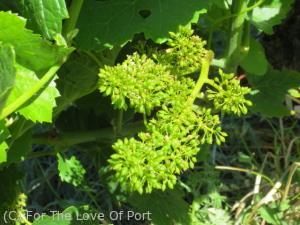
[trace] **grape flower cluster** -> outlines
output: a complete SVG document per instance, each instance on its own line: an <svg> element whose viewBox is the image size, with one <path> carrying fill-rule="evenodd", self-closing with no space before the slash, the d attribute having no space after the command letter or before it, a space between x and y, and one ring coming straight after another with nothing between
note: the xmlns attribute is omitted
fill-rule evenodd
<svg viewBox="0 0 300 225"><path fill-rule="evenodd" d="M198 82L201 78L196 82L188 76L182 76L202 70L203 63L209 51L205 49L205 41L192 33L191 29L182 28L179 33L171 33L168 48L157 53L151 57L135 53L127 58L123 63L112 67L107 66L100 71L99 88L104 95L111 96L112 104L120 110L126 110L129 106L137 112L150 117L145 123L146 130L135 136L117 140L112 146L115 152L109 160L110 166L115 173L115 178L123 189L128 192L150 193L155 189L165 190L167 188L173 188L176 183L177 177L182 171L193 168L196 162L196 157L200 150L202 145L215 143L219 145L224 142L227 135L222 129L218 111L231 112L239 116L247 112L247 107L252 104L245 97L251 89L245 87L241 87L238 80L234 79L233 74L226 74L220 71L220 78L210 79L205 77L204 81L213 88L208 88L202 93L213 103L213 107L209 104L195 104L202 99L195 101L199 96L193 96L195 91L200 92Z"/></svg>

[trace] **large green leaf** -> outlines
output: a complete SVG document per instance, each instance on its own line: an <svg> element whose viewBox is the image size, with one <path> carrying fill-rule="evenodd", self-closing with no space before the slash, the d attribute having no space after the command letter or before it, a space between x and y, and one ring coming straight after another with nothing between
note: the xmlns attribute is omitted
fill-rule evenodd
<svg viewBox="0 0 300 225"><path fill-rule="evenodd" d="M282 116L289 115L289 111L284 104L285 96L290 88L300 87L300 73L294 71L284 70L280 71L271 69L263 76L247 75L248 78L254 89L257 89L257 93L250 97L254 104L252 108L253 112L258 112L265 116L272 117L278 117Z"/></svg>
<svg viewBox="0 0 300 225"><path fill-rule="evenodd" d="M15 54L13 48L10 46L2 45L0 42L0 114L4 106L9 93L12 88L14 84L16 71L15 70Z"/></svg>
<svg viewBox="0 0 300 225"><path fill-rule="evenodd" d="M34 122L52 122L52 113L53 109L56 105L55 98L59 96L59 93L55 86L56 86L54 81L51 81L47 87L40 93L34 96L32 100L18 110L18 112L26 118ZM17 67L17 74L15 84L7 101L7 105L13 103L17 99L23 94L31 90L33 84L37 83L39 80L35 73L33 71L29 70L19 65Z"/></svg>
<svg viewBox="0 0 300 225"><path fill-rule="evenodd" d="M16 61L27 68L36 72L42 71L43 72L48 69L52 66L61 62L66 55L71 52L72 49L54 45L47 41L41 38L40 35L34 34L33 35L32 31L25 28L26 23L25 19L9 12L0 12L0 42L1 42L13 45L16 53Z"/></svg>
<svg viewBox="0 0 300 225"><path fill-rule="evenodd" d="M292 7L292 2L293 4L294 0L268 0L260 7L255 8L250 16L251 22L259 29L263 31L268 34L272 34L273 32L273 28L275 25L279 25L286 16Z"/></svg>
<svg viewBox="0 0 300 225"><path fill-rule="evenodd" d="M48 39L53 39L57 33L61 33L62 29L62 20L68 18L68 12L66 7L65 0L31 0L26 2L24 5L24 12L27 19L28 17L28 24L30 28L39 33L44 37Z"/></svg>
<svg viewBox="0 0 300 225"><path fill-rule="evenodd" d="M250 45L250 49L248 54L243 60L241 63L242 68L247 72L251 74L258 75L262 75L266 73L268 69L268 62L266 58L264 49L260 42L254 39L251 39Z"/></svg>
<svg viewBox="0 0 300 225"><path fill-rule="evenodd" d="M83 8L78 23L80 31L78 35L77 40L81 47L89 49L100 48L100 49L106 46L122 45L132 38L134 34L143 32L147 38L150 38L159 43L163 42L168 36L168 32L177 30L179 25L189 25L193 22L197 22L200 13L204 13L209 3L207 0L165 0L107 0L103 1L87 0L84 3Z"/></svg>

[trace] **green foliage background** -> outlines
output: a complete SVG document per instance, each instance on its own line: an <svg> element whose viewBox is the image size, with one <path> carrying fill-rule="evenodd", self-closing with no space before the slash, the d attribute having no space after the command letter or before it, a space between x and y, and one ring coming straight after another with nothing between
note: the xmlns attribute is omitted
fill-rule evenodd
<svg viewBox="0 0 300 225"><path fill-rule="evenodd" d="M264 38L271 38L276 35L277 28L286 18L298 13L298 2L291 0L100 0L18 0L14 1L0 0L0 224L5 223L3 216L7 210L15 210L19 221L8 221L13 225L35 225L100 224L96 220L77 221L76 214L102 212L106 215L101 224L142 224L171 225L288 224L297 225L300 220L299 209L300 183L299 108L300 72L274 66L266 53ZM112 210L119 211L152 212L151 221L124 220L114 221L109 216ZM54 219L49 216L36 220L24 217L27 209L39 213L53 209L72 214L71 218Z"/></svg>

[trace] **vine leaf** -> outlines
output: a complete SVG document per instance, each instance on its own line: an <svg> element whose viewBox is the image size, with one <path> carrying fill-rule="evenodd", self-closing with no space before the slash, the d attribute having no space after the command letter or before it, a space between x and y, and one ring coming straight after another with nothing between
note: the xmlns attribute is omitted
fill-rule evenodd
<svg viewBox="0 0 300 225"><path fill-rule="evenodd" d="M210 1L203 0L184 0L170 0L166 1L158 0L141 0L137 1L127 0L109 0L103 1L87 0L84 4L79 18L78 25L80 31L77 38L80 47L87 49L100 49L117 45L122 45L131 39L134 34L144 32L145 36L159 43L164 42L168 36L168 32L173 31L177 31L179 25L185 26L197 21L200 13L205 13Z"/></svg>
<svg viewBox="0 0 300 225"><path fill-rule="evenodd" d="M69 159L67 159L63 158L60 154L57 155L58 161L58 165L59 175L62 181L64 181L73 185L76 187L81 184L84 180L84 176L86 172L79 160L77 160L75 156L73 156Z"/></svg>
<svg viewBox="0 0 300 225"><path fill-rule="evenodd" d="M50 0L52 1L44 0L33 0L27 1L24 5L24 14L28 19L28 23L29 27L33 29L35 32L39 33L44 37L48 39L53 39L57 33L61 33L62 29L62 20L68 18L68 9L67 11L65 0Z"/></svg>
<svg viewBox="0 0 300 225"><path fill-rule="evenodd" d="M248 54L243 60L241 63L242 68L249 73L255 75L263 75L267 72L268 68L268 64L269 64L266 58L265 52L263 47L260 42L254 39L251 39L250 45L250 49Z"/></svg>
<svg viewBox="0 0 300 225"><path fill-rule="evenodd" d="M32 33L34 32L25 28L26 23L25 19L9 12L0 12L0 42L6 44L10 44L14 47L16 55L16 61L23 66L29 69L42 74L48 69L54 65L60 63L73 49L55 45L51 44L51 42L42 39L40 35Z"/></svg>
<svg viewBox="0 0 300 225"><path fill-rule="evenodd" d="M8 96L14 84L16 74L15 67L15 54L13 49L12 46L8 45L4 45L0 43L0 114L5 104ZM6 142L4 140L8 138L9 134L9 133L6 127L5 126L4 121L0 121L0 164L6 162L7 160L7 152L8 146Z"/></svg>
<svg viewBox="0 0 300 225"><path fill-rule="evenodd" d="M52 122L52 113L53 109L56 105L55 98L59 96L59 93L55 86L55 82L51 81L45 89L39 93L25 105L18 110L18 113L24 116L25 118L34 122ZM32 88L32 84L37 83L39 80L35 73L33 71L29 70L24 67L17 65L17 74L15 84L13 88L7 101L8 105L12 103L21 96Z"/></svg>
<svg viewBox="0 0 300 225"><path fill-rule="evenodd" d="M16 73L15 68L15 54L12 46L10 46L4 45L0 43L0 94L0 114L5 104L5 103L10 92L14 84L15 80Z"/></svg>
<svg viewBox="0 0 300 225"><path fill-rule="evenodd" d="M288 15L288 13L292 7L294 0L268 0L260 7L255 8L250 16L251 21L258 29L263 31L267 34L273 34L273 28L275 25L279 25L284 18Z"/></svg>
<svg viewBox="0 0 300 225"><path fill-rule="evenodd" d="M250 97L253 103L252 111L261 113L263 116L272 117L278 117L288 115L290 114L289 111L284 104L285 95L287 94L289 89L294 88L300 86L300 73L294 71L290 71L285 69L281 71L271 69L263 76L247 75L249 82L253 85L253 89L257 89L257 93Z"/></svg>

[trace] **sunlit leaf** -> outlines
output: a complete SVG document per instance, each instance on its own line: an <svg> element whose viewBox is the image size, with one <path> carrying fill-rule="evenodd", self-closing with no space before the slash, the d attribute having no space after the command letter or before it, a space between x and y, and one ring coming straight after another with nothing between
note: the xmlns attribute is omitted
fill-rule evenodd
<svg viewBox="0 0 300 225"><path fill-rule="evenodd" d="M259 29L263 31L268 34L272 34L273 32L273 27L280 24L282 21L288 14L292 7L292 2L293 4L294 0L267 0L262 6L258 7L255 8L250 16L250 19L253 24Z"/></svg>
<svg viewBox="0 0 300 225"><path fill-rule="evenodd" d="M31 0L26 2L24 5L24 9L26 18L28 18L28 24L30 28L39 33L44 37L48 39L54 39L54 37L57 33L61 33L62 29L62 20L68 18L68 12L66 6L65 0Z"/></svg>
<svg viewBox="0 0 300 225"><path fill-rule="evenodd" d="M44 72L52 66L58 63L61 63L64 57L72 51L72 49L66 48L61 46L57 46L41 38L40 35L35 34L34 35L32 31L25 28L26 23L25 19L9 12L0 12L0 42L6 44L10 44L14 47L16 55L16 61L23 66L27 68L36 72L40 71Z"/></svg>
<svg viewBox="0 0 300 225"><path fill-rule="evenodd" d="M15 80L16 73L15 68L15 54L13 48L10 46L6 46L1 44L1 41L0 44L0 114L4 106L8 96L14 84Z"/></svg>
<svg viewBox="0 0 300 225"><path fill-rule="evenodd" d="M54 81L51 81L47 87L39 93L38 93L25 105L17 111L26 118L34 122L52 122L52 110L56 105L55 98L59 96L59 93L55 86L56 86ZM29 70L24 67L17 65L17 73L15 85L12 90L7 102L7 105L11 104L23 94L27 92L32 88L33 84L37 83L39 80L35 73L33 71Z"/></svg>

